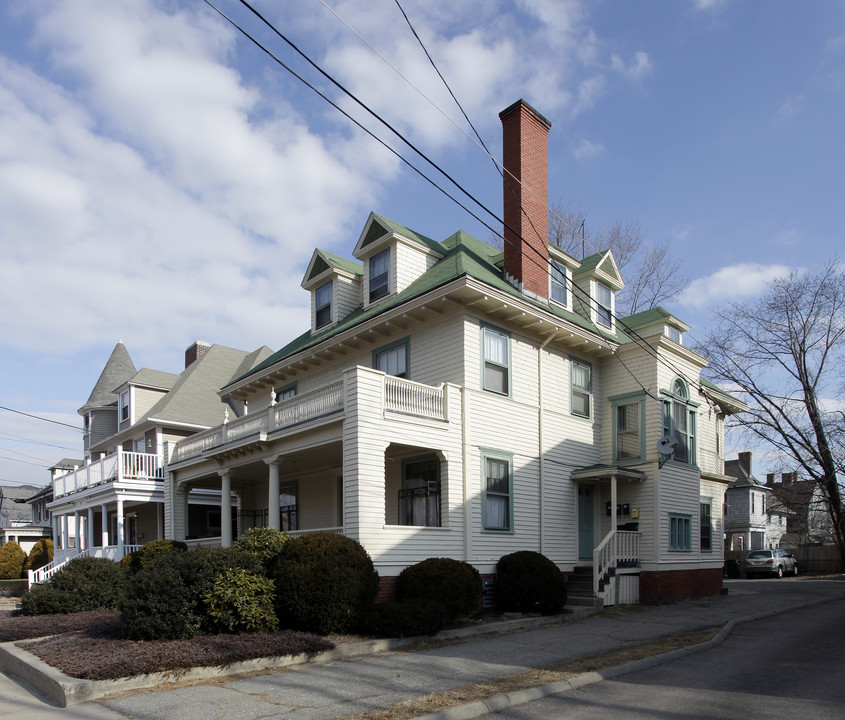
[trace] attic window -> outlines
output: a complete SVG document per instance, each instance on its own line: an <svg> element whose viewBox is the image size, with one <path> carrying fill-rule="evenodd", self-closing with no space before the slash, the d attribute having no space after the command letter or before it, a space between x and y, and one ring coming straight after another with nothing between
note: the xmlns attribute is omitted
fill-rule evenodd
<svg viewBox="0 0 845 720"><path fill-rule="evenodd" d="M670 326L668 329L668 336L674 341L679 344L682 344L682 334L679 330L675 328Z"/></svg>
<svg viewBox="0 0 845 720"><path fill-rule="evenodd" d="M127 391L120 394L120 422L127 421L129 418L129 392Z"/></svg>
<svg viewBox="0 0 845 720"><path fill-rule="evenodd" d="M609 287L597 282L596 285L596 320L598 324L608 328L612 328L612 309L613 297L612 292Z"/></svg>
<svg viewBox="0 0 845 720"><path fill-rule="evenodd" d="M564 265L553 259L550 262L551 299L556 302L566 306L567 304L567 282L566 275L567 271Z"/></svg>
<svg viewBox="0 0 845 720"><path fill-rule="evenodd" d="M332 283L329 282L316 289L314 296L315 304L315 328L319 328L331 322L332 316L331 306L332 294Z"/></svg>
<svg viewBox="0 0 845 720"><path fill-rule="evenodd" d="M390 254L388 248L369 259L369 301L373 302L389 294L389 274Z"/></svg>

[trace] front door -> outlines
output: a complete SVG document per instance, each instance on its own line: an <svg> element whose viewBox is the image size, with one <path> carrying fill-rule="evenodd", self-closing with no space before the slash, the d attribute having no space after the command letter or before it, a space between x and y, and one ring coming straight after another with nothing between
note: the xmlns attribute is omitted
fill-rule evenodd
<svg viewBox="0 0 845 720"><path fill-rule="evenodd" d="M594 545L594 520L593 487L585 485L578 485L578 538L579 560L592 560Z"/></svg>

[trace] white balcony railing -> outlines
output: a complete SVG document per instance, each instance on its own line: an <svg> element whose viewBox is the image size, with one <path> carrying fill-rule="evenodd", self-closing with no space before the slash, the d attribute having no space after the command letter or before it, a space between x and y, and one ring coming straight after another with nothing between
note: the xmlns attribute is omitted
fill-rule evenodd
<svg viewBox="0 0 845 720"><path fill-rule="evenodd" d="M391 376L385 376L384 395L385 409L406 414L441 420L445 420L444 407L444 394L443 387L434 387Z"/></svg>
<svg viewBox="0 0 845 720"><path fill-rule="evenodd" d="M101 458L53 479L53 495L54 499L95 486L108 481L132 479L141 480L158 480L163 478L162 465L156 454L132 452L119 450L115 453Z"/></svg>
<svg viewBox="0 0 845 720"><path fill-rule="evenodd" d="M67 555L37 569L28 571L28 587L49 581L55 573L65 566L72 560L82 557L88 557L105 558L118 563L124 556L140 549L142 546L138 544L125 544L121 550L119 546L92 547Z"/></svg>

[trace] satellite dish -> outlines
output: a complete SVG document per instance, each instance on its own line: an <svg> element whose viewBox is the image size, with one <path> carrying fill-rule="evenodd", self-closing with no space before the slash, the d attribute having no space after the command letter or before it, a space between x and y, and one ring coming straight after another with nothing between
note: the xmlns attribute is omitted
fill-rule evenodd
<svg viewBox="0 0 845 720"><path fill-rule="evenodd" d="M659 468L662 468L665 463L671 458L674 453L678 443L677 438L673 438L669 436L664 436L657 441L657 450L660 455L659 464Z"/></svg>

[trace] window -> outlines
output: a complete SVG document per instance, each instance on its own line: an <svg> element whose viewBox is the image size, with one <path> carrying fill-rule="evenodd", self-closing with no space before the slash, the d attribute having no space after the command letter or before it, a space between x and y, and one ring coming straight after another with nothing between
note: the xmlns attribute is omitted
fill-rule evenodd
<svg viewBox="0 0 845 720"><path fill-rule="evenodd" d="M670 513L669 518L669 551L691 551L691 516Z"/></svg>
<svg viewBox="0 0 845 720"><path fill-rule="evenodd" d="M509 395L509 336L505 333L486 326L483 330L483 350L484 356L483 379L483 389L505 395Z"/></svg>
<svg viewBox="0 0 845 720"><path fill-rule="evenodd" d="M332 319L332 283L330 281L316 289L314 297L315 299L315 328L319 328L330 323Z"/></svg>
<svg viewBox="0 0 845 720"><path fill-rule="evenodd" d="M712 524L711 520L712 514L712 501L708 499L700 501L700 552L712 552Z"/></svg>
<svg viewBox="0 0 845 720"><path fill-rule="evenodd" d="M286 484L280 486L280 529L284 532L298 530L298 484L294 482Z"/></svg>
<svg viewBox="0 0 845 720"><path fill-rule="evenodd" d="M750 493L751 501L751 513L754 514L755 512L755 498L756 496L754 492Z"/></svg>
<svg viewBox="0 0 845 720"><path fill-rule="evenodd" d="M613 300L612 291L606 285L596 282L596 315L597 323L608 328L612 328L612 306Z"/></svg>
<svg viewBox="0 0 845 720"><path fill-rule="evenodd" d="M297 392L297 383L292 383L290 384L276 389L276 401L279 402L290 399L296 396Z"/></svg>
<svg viewBox="0 0 845 720"><path fill-rule="evenodd" d="M399 492L399 522L403 525L430 527L441 527L441 493L439 460L433 456L403 461L402 488Z"/></svg>
<svg viewBox="0 0 845 720"><path fill-rule="evenodd" d="M761 514L765 514L766 512L766 498L765 494L761 494Z"/></svg>
<svg viewBox="0 0 845 720"><path fill-rule="evenodd" d="M615 460L622 460L641 457L640 434L640 402L636 402L616 406L616 447Z"/></svg>
<svg viewBox="0 0 845 720"><path fill-rule="evenodd" d="M389 293L389 272L390 254L388 248L369 259L369 301L372 302L385 296Z"/></svg>
<svg viewBox="0 0 845 720"><path fill-rule="evenodd" d="M696 415L695 408L689 405L687 401L689 397L685 383L678 378L673 385L672 395L674 399L664 401L663 414L664 436L672 437L677 441L672 460L692 465L696 465L695 425Z"/></svg>
<svg viewBox="0 0 845 720"><path fill-rule="evenodd" d="M503 457L484 456L484 483L482 517L483 529L487 531L511 532L513 528L512 517L512 490L511 459Z"/></svg>
<svg viewBox="0 0 845 720"><path fill-rule="evenodd" d="M374 351L373 356L373 364L374 368L394 376L404 378L408 378L408 340L405 339L390 346Z"/></svg>
<svg viewBox="0 0 845 720"><path fill-rule="evenodd" d="M582 361L571 359L571 414L586 418L591 418L591 365Z"/></svg>
<svg viewBox="0 0 845 720"><path fill-rule="evenodd" d="M129 419L129 390L120 394L120 423Z"/></svg>
<svg viewBox="0 0 845 720"><path fill-rule="evenodd" d="M564 265L553 259L549 261L551 265L550 269L551 299L563 305L568 305L567 283L566 276L567 271Z"/></svg>
<svg viewBox="0 0 845 720"><path fill-rule="evenodd" d="M682 334L678 329L673 327L668 327L668 336L674 341L679 344L682 344Z"/></svg>

